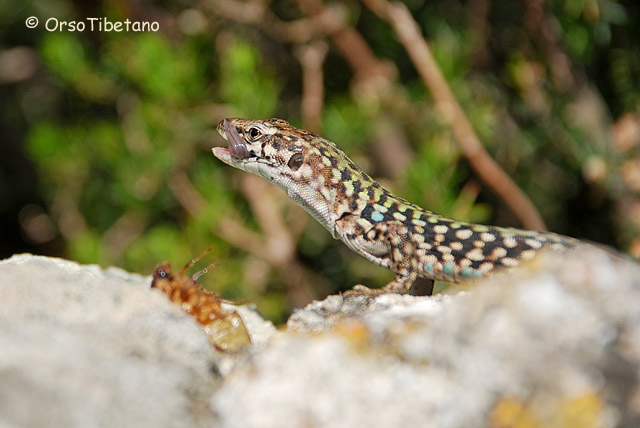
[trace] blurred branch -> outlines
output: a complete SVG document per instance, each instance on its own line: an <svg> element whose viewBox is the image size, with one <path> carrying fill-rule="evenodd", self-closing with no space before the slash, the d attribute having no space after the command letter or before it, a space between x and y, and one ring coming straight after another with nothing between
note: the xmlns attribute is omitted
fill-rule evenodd
<svg viewBox="0 0 640 428"><path fill-rule="evenodd" d="M352 28L346 28L338 32L332 34L332 40L342 55L347 61L355 73L353 89L366 95L377 92L388 92L384 90L392 86L389 84L395 79L397 72L393 64L383 61L376 57L364 38L358 31Z"/></svg>
<svg viewBox="0 0 640 428"><path fill-rule="evenodd" d="M274 265L281 266L289 262L295 258L296 249L296 245L288 229L287 225L283 222L281 210L278 202L275 198L269 183L261 178L247 174L241 175L240 187L241 193L247 198L253 214L258 222L260 228L264 233L261 252L263 257Z"/></svg>
<svg viewBox="0 0 640 428"><path fill-rule="evenodd" d="M474 65L479 68L486 68L490 62L491 54L489 46L490 36L492 29L489 21L489 17L491 10L491 0L470 0L468 4L468 14L470 27L474 32L475 44L473 56Z"/></svg>
<svg viewBox="0 0 640 428"><path fill-rule="evenodd" d="M398 2L390 3L385 0L362 0L378 16L392 25L400 41L404 46L423 80L433 95L435 106L451 129L464 155L481 179L496 192L519 219L525 227L537 230L545 230L545 225L535 206L491 157L484 148L474 131L463 110L453 95L416 23L411 14L404 4Z"/></svg>
<svg viewBox="0 0 640 428"><path fill-rule="evenodd" d="M378 162L380 171L387 177L395 180L405 175L407 169L411 163L414 156L414 153L403 129L399 124L383 116L381 121L379 137L374 139L372 143L372 150Z"/></svg>
<svg viewBox="0 0 640 428"><path fill-rule="evenodd" d="M314 133L321 133L321 126L324 95L323 72L322 67L328 51L328 45L323 39L310 44L297 47L295 53L302 67L303 77L303 90L301 106L304 127Z"/></svg>
<svg viewBox="0 0 640 428"><path fill-rule="evenodd" d="M545 2L542 0L524 0L525 8L524 26L527 31L531 33L531 40L540 40L547 56L547 63L551 70L555 86L562 92L567 92L573 89L575 81L572 71L571 61L561 48L556 36L545 15Z"/></svg>
<svg viewBox="0 0 640 428"><path fill-rule="evenodd" d="M87 222L78 207L77 198L72 195L74 191L61 191L54 199L52 205L52 213L57 222L58 228L66 241L71 241L85 233L88 229Z"/></svg>
<svg viewBox="0 0 640 428"><path fill-rule="evenodd" d="M303 44L324 37L329 36L337 48L353 70L355 75L355 82L362 83L377 81L387 81L394 77L396 73L392 65L377 58L361 34L347 24L347 12L344 6L335 4L326 6L319 0L298 0L299 7L308 17L289 22L282 21L269 10L267 5L260 2L241 2L233 0L210 0L205 3L215 14L241 23L255 25L278 40L298 44Z"/></svg>
<svg viewBox="0 0 640 428"><path fill-rule="evenodd" d="M147 225L146 217L141 213L133 212L129 211L124 213L102 236L102 244L107 255L107 260L118 260L122 255L130 244L137 240L144 232Z"/></svg>
<svg viewBox="0 0 640 428"><path fill-rule="evenodd" d="M288 295L293 306L297 307L305 305L317 297L317 292L313 286L316 282L315 278L305 273L306 269L296 258L296 240L282 219L281 207L274 197L274 190L269 183L258 177L248 174L242 174L241 179L240 190L247 199L262 231L262 235L252 232L234 220L226 218L216 232L221 237L239 248L243 248L266 261L279 271L280 275L288 290Z"/></svg>
<svg viewBox="0 0 640 428"><path fill-rule="evenodd" d="M235 247L259 257L265 259L263 251L263 246L261 236L257 233L247 228L233 217L226 216L221 219L217 228L213 229L214 233Z"/></svg>
<svg viewBox="0 0 640 428"><path fill-rule="evenodd" d="M212 232L235 247L261 258L278 271L289 291L288 294L293 306L298 307L305 305L318 296L313 286L319 282L296 258L296 246L297 238L283 222L279 204L274 200L270 185L260 178L244 173L241 179L240 190L247 199L254 215L263 233L252 231L231 216L224 217L212 228ZM206 202L193 185L184 171L179 171L174 173L168 183L171 192L183 208L192 216L199 216Z"/></svg>
<svg viewBox="0 0 640 428"><path fill-rule="evenodd" d="M293 43L301 44L337 31L346 24L346 12L344 7L340 5L334 5L322 9L322 13L316 14L308 18L303 18L295 21L287 22L280 20L269 10L267 5L259 2L243 2L232 0L210 0L205 3L214 13L237 22L259 26L267 33L280 40Z"/></svg>
<svg viewBox="0 0 640 428"><path fill-rule="evenodd" d="M395 77L397 73L393 64L379 59L368 44L365 38L355 29L345 24L334 31L326 32L342 56L348 63L355 74L353 88L359 92L370 93L381 92L382 87L390 87L390 83ZM307 15L318 16L326 14L327 8L321 0L296 0L300 8Z"/></svg>
<svg viewBox="0 0 640 428"><path fill-rule="evenodd" d="M353 71L354 75L351 87L355 97L370 100L374 98L389 101L399 98L393 90L397 73L395 65L377 57L362 34L352 27L346 27L330 34L331 40ZM374 155L382 173L392 179L396 179L402 176L414 155L413 150L402 128L384 113L380 110L376 123L378 137L374 139L372 146ZM318 14L323 13L324 3L317 0L297 0L301 10L308 14Z"/></svg>
<svg viewBox="0 0 640 428"><path fill-rule="evenodd" d="M203 198L195 188L184 170L176 170L170 177L166 183L174 196L180 204L190 215L195 217L206 203L205 199Z"/></svg>

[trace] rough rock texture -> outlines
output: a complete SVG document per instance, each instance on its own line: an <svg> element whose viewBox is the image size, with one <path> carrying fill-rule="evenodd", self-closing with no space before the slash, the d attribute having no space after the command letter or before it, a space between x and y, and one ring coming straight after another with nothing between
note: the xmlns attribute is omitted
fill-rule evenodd
<svg viewBox="0 0 640 428"><path fill-rule="evenodd" d="M395 426L448 427L640 427L640 267L594 249L584 249L562 256L547 253L515 272L479 283L463 295L431 298L387 295L375 299L330 297L295 313L289 320L290 333L282 334L254 358L251 365L235 371L215 393L211 403L226 427L358 426L379 427Z"/></svg>
<svg viewBox="0 0 640 428"><path fill-rule="evenodd" d="M452 296L419 297L387 295L373 299L332 296L293 313L286 328L274 334L273 327L248 308L238 308L255 344L246 355L232 356L215 353L198 324L170 303L163 294L149 289L150 279L112 269L103 270L58 259L20 255L0 263L0 426L41 426L64 427L109 426L335 427L350 426L483 427L639 427L640 419L640 266L589 247L562 255L544 254L513 272L474 284L469 291Z"/></svg>
<svg viewBox="0 0 640 428"><path fill-rule="evenodd" d="M130 426L147 427L213 426L214 417L208 405L209 398L220 378L220 372L229 371L230 359L214 351L197 323L168 301L162 293L150 289L151 279L112 268L103 271L96 266L82 266L65 260L25 255L19 255L0 262L0 403L0 426L41 427L105 427ZM247 323L254 327L256 317L243 308L241 314ZM256 330L265 331L266 327L257 324Z"/></svg>

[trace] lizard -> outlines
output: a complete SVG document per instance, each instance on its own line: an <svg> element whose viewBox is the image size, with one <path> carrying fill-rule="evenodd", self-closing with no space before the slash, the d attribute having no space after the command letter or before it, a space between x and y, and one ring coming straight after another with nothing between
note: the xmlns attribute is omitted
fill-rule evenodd
<svg viewBox="0 0 640 428"><path fill-rule="evenodd" d="M431 294L434 280L461 282L487 276L500 269L516 267L521 261L531 259L541 249L565 250L575 247L579 241L572 238L549 232L476 224L456 220L427 210L393 194L364 172L334 143L306 130L297 128L282 119L256 120L229 118L221 121L216 129L228 143L228 147L214 147L211 152L221 161L235 168L263 177L285 191L289 198L307 211L337 239L341 240L352 250L374 263L392 270L396 278L382 288L372 289L358 284L347 294L376 296L385 293L403 294L411 291L417 294L416 287L426 288L425 294Z"/></svg>

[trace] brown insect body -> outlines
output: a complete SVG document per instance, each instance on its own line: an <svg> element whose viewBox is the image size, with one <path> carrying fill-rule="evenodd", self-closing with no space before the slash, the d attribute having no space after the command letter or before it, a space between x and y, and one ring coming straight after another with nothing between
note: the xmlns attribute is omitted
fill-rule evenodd
<svg viewBox="0 0 640 428"><path fill-rule="evenodd" d="M192 276L185 276L186 270L196 262L210 250L208 250L190 262L176 275L172 274L171 265L167 260L158 264L154 272L151 287L159 289L166 294L173 303L179 306L201 324L215 348L224 352L235 352L251 344L250 337L242 319L236 311L228 310L222 308L223 299L200 286L195 280L210 269L212 265L198 272Z"/></svg>

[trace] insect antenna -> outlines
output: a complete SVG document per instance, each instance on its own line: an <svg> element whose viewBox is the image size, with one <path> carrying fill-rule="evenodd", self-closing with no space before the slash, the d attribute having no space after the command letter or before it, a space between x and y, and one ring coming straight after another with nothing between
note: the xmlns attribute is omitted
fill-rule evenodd
<svg viewBox="0 0 640 428"><path fill-rule="evenodd" d="M196 281L202 276L207 273L214 267L217 265L217 262L214 262L212 263L203 269L197 272L192 275L192 279L194 282Z"/></svg>
<svg viewBox="0 0 640 428"><path fill-rule="evenodd" d="M201 254L194 258L184 266L182 270L180 271L179 276L183 276L189 267L190 267L197 262L208 253L213 249L210 248L206 248ZM209 270L209 267L205 268Z"/></svg>

